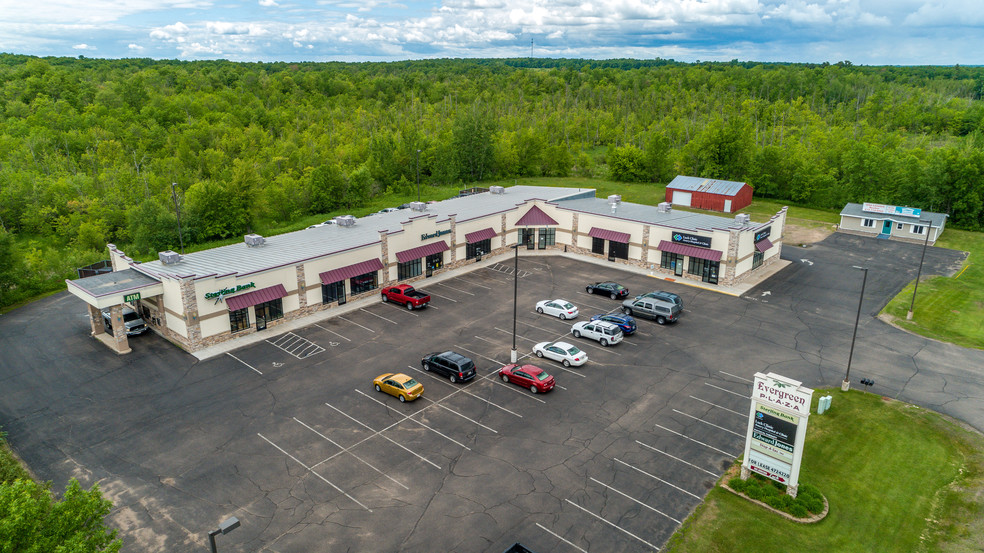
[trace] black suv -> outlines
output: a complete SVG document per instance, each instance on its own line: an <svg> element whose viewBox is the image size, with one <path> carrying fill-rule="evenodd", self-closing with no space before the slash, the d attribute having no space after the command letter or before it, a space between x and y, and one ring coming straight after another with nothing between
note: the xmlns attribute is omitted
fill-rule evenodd
<svg viewBox="0 0 984 553"><path fill-rule="evenodd" d="M476 370L475 365L471 359L467 357L452 351L447 351L442 353L438 352L431 353L423 357L422 362L422 368L426 371L433 371L449 378L450 382L454 383L460 381L464 382L473 379L476 375Z"/></svg>

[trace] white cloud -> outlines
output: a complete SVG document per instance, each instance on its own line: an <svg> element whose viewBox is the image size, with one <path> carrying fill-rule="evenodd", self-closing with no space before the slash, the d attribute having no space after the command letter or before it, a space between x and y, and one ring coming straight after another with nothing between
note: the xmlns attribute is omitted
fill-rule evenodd
<svg viewBox="0 0 984 553"><path fill-rule="evenodd" d="M259 0L258 4L261 6L266 7L276 7L280 5L274 0Z"/></svg>
<svg viewBox="0 0 984 553"><path fill-rule="evenodd" d="M773 19L786 20L792 23L805 25L814 24L828 24L832 22L832 18L824 8L815 3L807 4L801 0L795 0L790 2L784 3L768 11L767 15L763 16L763 19Z"/></svg>
<svg viewBox="0 0 984 553"><path fill-rule="evenodd" d="M268 34L267 30L261 23L239 22L232 22L214 21L205 23L205 32L223 35L238 35L261 36Z"/></svg>
<svg viewBox="0 0 984 553"><path fill-rule="evenodd" d="M140 51L144 50L144 47L140 45L134 43L130 43L129 45L128 43L128 49L134 51Z"/></svg>
<svg viewBox="0 0 984 553"><path fill-rule="evenodd" d="M925 3L914 12L907 16L904 23L913 26L943 26L954 25L958 26L975 25L984 25L984 3L979 0L932 0Z"/></svg>
<svg viewBox="0 0 984 553"><path fill-rule="evenodd" d="M168 41L184 41L184 35L188 34L190 30L188 26L179 21L177 23L154 29L150 33L151 38L153 38Z"/></svg>
<svg viewBox="0 0 984 553"><path fill-rule="evenodd" d="M79 44L73 45L72 48L78 50L94 50L98 49L85 43L81 43Z"/></svg>

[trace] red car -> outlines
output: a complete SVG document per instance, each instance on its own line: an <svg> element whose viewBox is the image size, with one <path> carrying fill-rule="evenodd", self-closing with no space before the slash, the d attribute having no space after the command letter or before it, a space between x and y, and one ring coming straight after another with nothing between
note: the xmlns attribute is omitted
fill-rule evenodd
<svg viewBox="0 0 984 553"><path fill-rule="evenodd" d="M544 370L534 365L527 365L509 364L502 367L499 371L499 375L503 382L516 384L528 388L534 393L542 393L553 389L556 380Z"/></svg>

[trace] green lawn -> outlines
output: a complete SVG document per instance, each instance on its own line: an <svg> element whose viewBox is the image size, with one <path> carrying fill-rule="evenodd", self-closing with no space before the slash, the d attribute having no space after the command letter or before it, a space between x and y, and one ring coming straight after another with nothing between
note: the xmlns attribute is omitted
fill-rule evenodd
<svg viewBox="0 0 984 553"><path fill-rule="evenodd" d="M833 394L832 410L810 418L800 481L817 486L828 500L830 509L826 519L812 525L792 522L717 487L709 493L705 502L689 517L663 550L674 553L730 553L774 551L889 553L933 551L981 551L984 524L980 516L984 498L978 493L984 483L984 438L935 413L917 407L859 391L843 393L838 390L816 390L813 411L820 396Z"/></svg>

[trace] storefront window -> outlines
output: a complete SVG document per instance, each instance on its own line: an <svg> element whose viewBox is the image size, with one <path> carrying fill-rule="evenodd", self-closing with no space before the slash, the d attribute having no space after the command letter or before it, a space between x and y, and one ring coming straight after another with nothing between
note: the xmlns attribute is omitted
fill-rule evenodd
<svg viewBox="0 0 984 553"><path fill-rule="evenodd" d="M605 251L605 240L597 237L592 237L592 253L604 255Z"/></svg>
<svg viewBox="0 0 984 553"><path fill-rule="evenodd" d="M712 284L717 284L718 280L719 262L706 260L691 256L690 259L689 273L695 275L699 275L702 281Z"/></svg>
<svg viewBox="0 0 984 553"><path fill-rule="evenodd" d="M684 262L684 256L681 254L663 251L661 258L661 268L673 271L678 267L682 266Z"/></svg>
<svg viewBox="0 0 984 553"><path fill-rule="evenodd" d="M609 241L609 257L621 259L628 259L628 244L614 241Z"/></svg>
<svg viewBox="0 0 984 553"><path fill-rule="evenodd" d="M761 266L763 262L764 258L764 253L756 250L753 254L753 263L752 268L753 270Z"/></svg>
<svg viewBox="0 0 984 553"><path fill-rule="evenodd" d="M248 308L238 310L230 311L229 316L230 314L231 331L233 333L247 329L250 327L248 313Z"/></svg>
<svg viewBox="0 0 984 553"><path fill-rule="evenodd" d="M398 263L398 280L406 280L421 275L422 271L421 259L418 258L404 263Z"/></svg>
<svg viewBox="0 0 984 553"><path fill-rule="evenodd" d="M323 304L338 302L339 305L346 303L345 285L344 281L338 281L327 285L323 284L322 286Z"/></svg>
<svg viewBox="0 0 984 553"><path fill-rule="evenodd" d="M556 229L550 228L542 228L538 230L539 235L538 248L541 249L545 249L549 246L555 245L555 237Z"/></svg>
<svg viewBox="0 0 984 553"><path fill-rule="evenodd" d="M484 240L473 243L468 243L466 246L466 259L474 259L480 255L487 254L491 251L491 239Z"/></svg>
<svg viewBox="0 0 984 553"><path fill-rule="evenodd" d="M519 230L520 234L520 244L526 245L528 249L534 249L535 239L535 235L536 229L528 229L524 228Z"/></svg>
<svg viewBox="0 0 984 553"><path fill-rule="evenodd" d="M350 278L351 293L354 295L370 291L377 288L377 275L378 271L374 271Z"/></svg>
<svg viewBox="0 0 984 553"><path fill-rule="evenodd" d="M267 321L271 321L283 318L283 312L282 299L277 297L277 299L255 305L255 310L256 318L259 323L260 320Z"/></svg>

